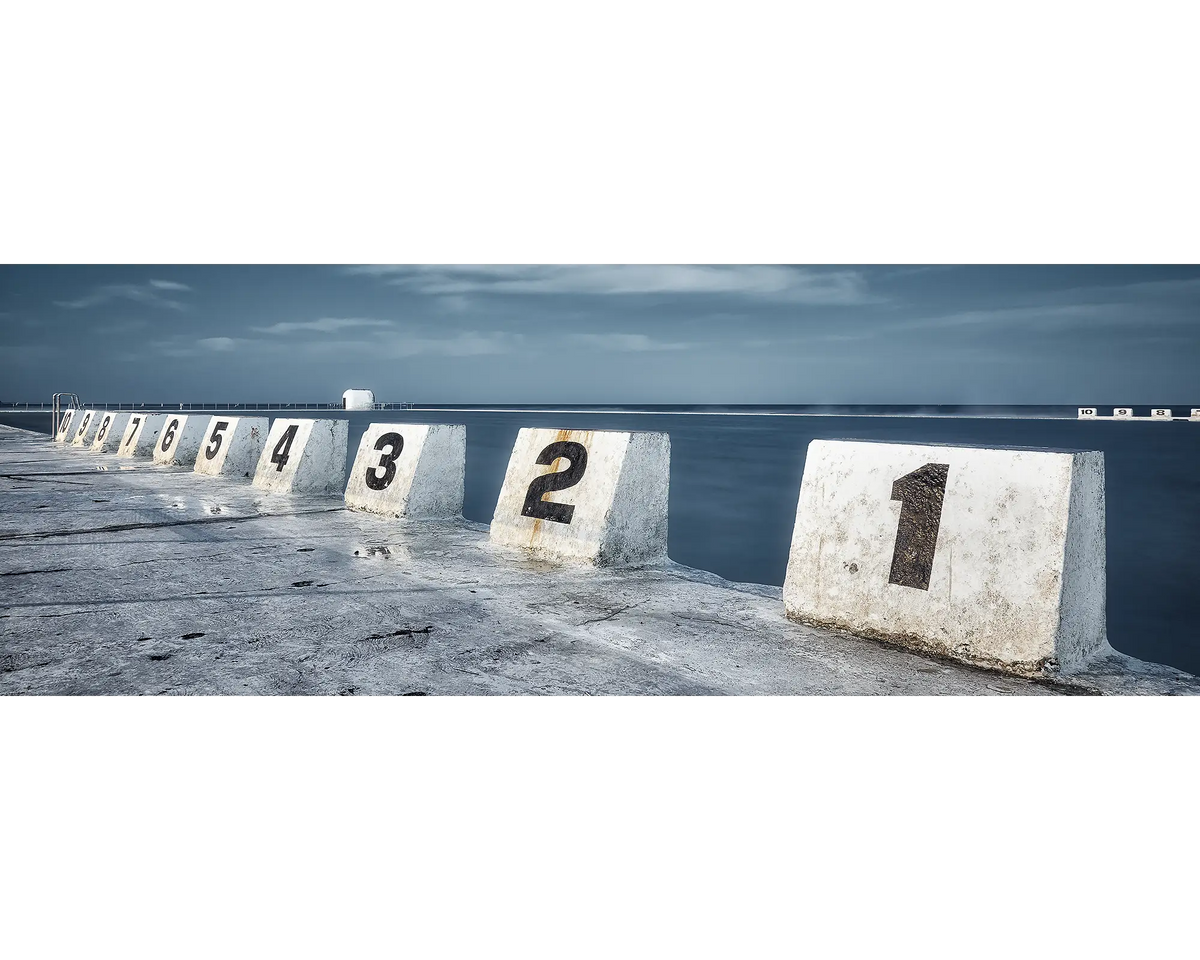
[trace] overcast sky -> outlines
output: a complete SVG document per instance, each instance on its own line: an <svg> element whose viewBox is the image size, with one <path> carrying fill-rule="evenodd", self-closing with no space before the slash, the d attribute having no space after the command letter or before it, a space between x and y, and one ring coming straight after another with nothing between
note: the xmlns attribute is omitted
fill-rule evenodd
<svg viewBox="0 0 1200 960"><path fill-rule="evenodd" d="M1200 267L512 266L488 267L288 266L0 266L0 400L47 400L56 389L79 393L85 402L329 401L349 387L369 387L379 400L442 403L950 403L1200 404Z"/></svg>

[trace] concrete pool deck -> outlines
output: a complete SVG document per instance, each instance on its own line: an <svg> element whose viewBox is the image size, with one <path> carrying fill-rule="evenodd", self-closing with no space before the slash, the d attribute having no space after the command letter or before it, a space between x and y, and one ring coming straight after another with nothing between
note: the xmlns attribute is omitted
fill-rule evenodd
<svg viewBox="0 0 1200 960"><path fill-rule="evenodd" d="M1030 681L787 621L778 587L734 583L675 563L635 571L538 563L489 542L486 525L465 521L407 522L346 510L341 498L264 494L248 482L199 476L189 467L163 466L55 444L45 435L0 425L0 694L820 694L1200 694L1200 677L1116 654L1058 682Z"/></svg>

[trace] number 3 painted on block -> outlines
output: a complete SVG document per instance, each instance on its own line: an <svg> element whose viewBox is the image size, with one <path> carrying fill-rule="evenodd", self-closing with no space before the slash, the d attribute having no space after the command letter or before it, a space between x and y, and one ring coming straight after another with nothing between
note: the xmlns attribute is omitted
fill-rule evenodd
<svg viewBox="0 0 1200 960"><path fill-rule="evenodd" d="M379 464L374 467L368 466L365 477L366 484L369 489L377 491L386 489L394 479L396 472L395 460L400 456L404 445L403 437L399 433L389 432L380 436L374 444L374 450L381 451L390 446L390 452L382 454ZM380 468L385 470L381 477L377 472Z"/></svg>

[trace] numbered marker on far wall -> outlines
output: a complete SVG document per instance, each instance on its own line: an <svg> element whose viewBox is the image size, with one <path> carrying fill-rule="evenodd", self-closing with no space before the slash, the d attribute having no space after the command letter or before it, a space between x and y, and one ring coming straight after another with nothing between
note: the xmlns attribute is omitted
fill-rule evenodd
<svg viewBox="0 0 1200 960"><path fill-rule="evenodd" d="M1078 419L1095 419L1097 416L1097 412L1096 408L1078 408Z"/></svg>
<svg viewBox="0 0 1200 960"><path fill-rule="evenodd" d="M89 445L94 437L98 424L97 410L84 410L82 416L75 425L71 445L77 447Z"/></svg>
<svg viewBox="0 0 1200 960"><path fill-rule="evenodd" d="M1168 408L1153 408L1151 411L1151 420L1166 420L1168 421L1172 419L1172 411Z"/></svg>
<svg viewBox="0 0 1200 960"><path fill-rule="evenodd" d="M264 447L269 430L269 419L264 417L213 416L209 421L195 462L194 471L200 475L249 478L253 476Z"/></svg>
<svg viewBox="0 0 1200 960"><path fill-rule="evenodd" d="M158 437L167 419L165 415L157 414L149 414L135 411L130 414L129 420L117 451L119 457L131 458L135 457L142 458L151 457L158 441Z"/></svg>
<svg viewBox="0 0 1200 960"><path fill-rule="evenodd" d="M58 426L58 430L54 437L55 443L62 443L66 442L73 437L74 433L72 428L80 412L76 409L72 408L64 412Z"/></svg>
<svg viewBox="0 0 1200 960"><path fill-rule="evenodd" d="M348 428L346 420L322 419L276 419L273 423L254 475L253 486L268 492L341 495L344 491Z"/></svg>
<svg viewBox="0 0 1200 960"><path fill-rule="evenodd" d="M117 451L130 416L129 412L104 412L101 416L94 440L91 445L91 451L95 453L108 453Z"/></svg>
<svg viewBox="0 0 1200 960"><path fill-rule="evenodd" d="M783 595L788 617L1034 677L1074 668L1112 651L1106 640L1104 462L1101 452L1016 450L816 440L808 447Z"/></svg>
<svg viewBox="0 0 1200 960"><path fill-rule="evenodd" d="M157 465L170 465L193 466L205 435L208 417L168 414L153 452L153 462Z"/></svg>
<svg viewBox="0 0 1200 960"><path fill-rule="evenodd" d="M345 502L349 508L398 517L421 518L455 517L461 515L464 491L466 429L464 425L371 424L363 434L345 491Z"/></svg>
<svg viewBox="0 0 1200 960"><path fill-rule="evenodd" d="M1133 419L1133 413L1132 408L1122 407L1118 407L1113 409L1113 419L1119 419L1128 420Z"/></svg>
<svg viewBox="0 0 1200 960"><path fill-rule="evenodd" d="M668 506L670 442L666 433L580 431L522 428L514 446L490 530L491 542L529 551L535 557L608 565L629 565L661 562L667 558Z"/></svg>
<svg viewBox="0 0 1200 960"><path fill-rule="evenodd" d="M1195 421L1200 421L1200 408L1190 408L1190 414L1189 419Z"/></svg>

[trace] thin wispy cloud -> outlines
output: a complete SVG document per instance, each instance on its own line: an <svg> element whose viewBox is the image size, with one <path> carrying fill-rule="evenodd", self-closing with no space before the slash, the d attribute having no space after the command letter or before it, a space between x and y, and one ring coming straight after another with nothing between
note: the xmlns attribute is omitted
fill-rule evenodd
<svg viewBox="0 0 1200 960"><path fill-rule="evenodd" d="M694 343L658 341L644 334L611 333L607 334L570 334L564 338L573 345L608 351L631 352L649 352L686 350L695 347Z"/></svg>
<svg viewBox="0 0 1200 960"><path fill-rule="evenodd" d="M343 268L348 275L372 277L415 292L433 296L494 295L563 295L588 296L669 295L733 296L807 305L857 305L882 302L882 298L870 291L864 274L853 269L826 269L772 265L687 265L473 266L408 266L366 265Z"/></svg>
<svg viewBox="0 0 1200 960"><path fill-rule="evenodd" d="M61 301L54 301L55 306L71 309L81 309L96 306L116 300L126 300L161 308L181 311L188 308L183 302L163 296L163 291L191 291L190 287L170 281L152 280L145 284L109 284L96 287L89 293L75 300Z"/></svg>
<svg viewBox="0 0 1200 960"><path fill-rule="evenodd" d="M228 352L233 350L237 346L237 341L232 338L226 337L212 337L208 338L203 338L197 341L198 345L206 349L218 352Z"/></svg>
<svg viewBox="0 0 1200 960"><path fill-rule="evenodd" d="M288 321L280 322L264 327L250 327L254 332L273 334L282 334L302 332L335 333L346 329L367 327L386 328L395 326L393 321L364 318L334 318L328 317L310 321Z"/></svg>

